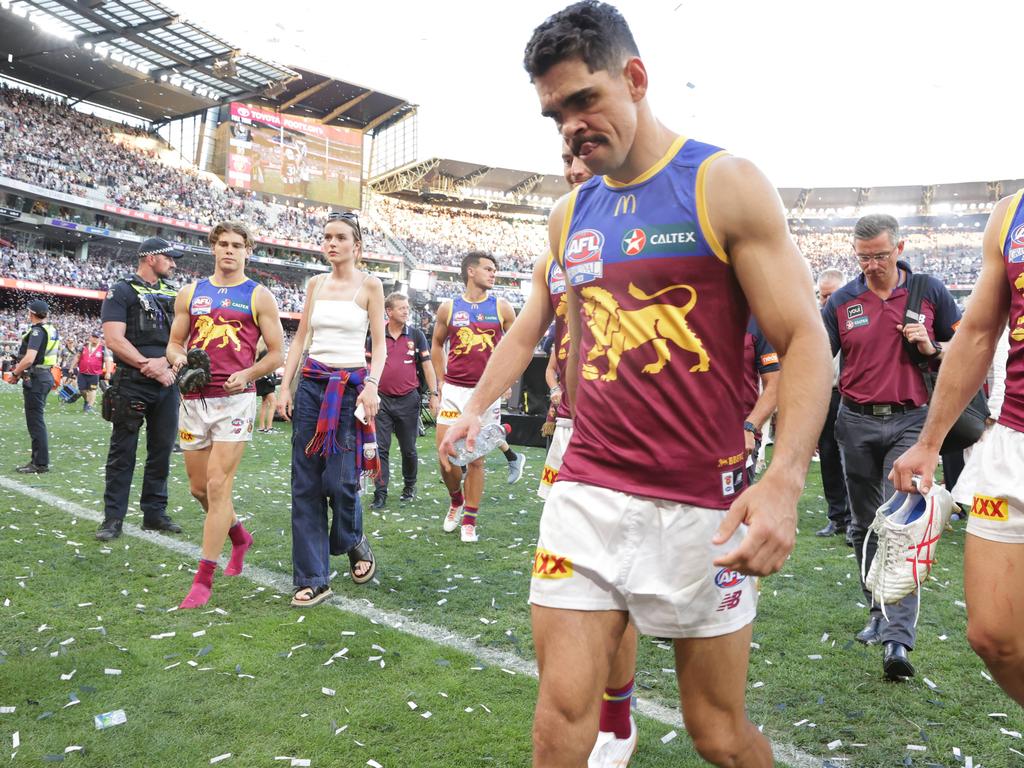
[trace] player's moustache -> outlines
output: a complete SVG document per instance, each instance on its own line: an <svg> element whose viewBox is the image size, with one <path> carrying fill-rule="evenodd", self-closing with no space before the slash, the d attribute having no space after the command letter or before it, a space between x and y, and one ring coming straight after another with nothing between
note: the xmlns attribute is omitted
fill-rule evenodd
<svg viewBox="0 0 1024 768"><path fill-rule="evenodd" d="M571 149L574 156L578 157L582 146L587 143L602 144L607 143L603 137L597 136L585 136L574 138L571 145Z"/></svg>

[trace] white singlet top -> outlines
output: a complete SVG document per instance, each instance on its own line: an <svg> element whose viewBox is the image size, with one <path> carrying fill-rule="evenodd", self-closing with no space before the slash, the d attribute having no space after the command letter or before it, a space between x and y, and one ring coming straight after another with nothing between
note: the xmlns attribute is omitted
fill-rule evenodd
<svg viewBox="0 0 1024 768"><path fill-rule="evenodd" d="M366 362L365 347L368 324L368 312L353 300L340 300L316 299L310 321L312 332L312 340L309 352L310 357L330 367L364 367Z"/></svg>

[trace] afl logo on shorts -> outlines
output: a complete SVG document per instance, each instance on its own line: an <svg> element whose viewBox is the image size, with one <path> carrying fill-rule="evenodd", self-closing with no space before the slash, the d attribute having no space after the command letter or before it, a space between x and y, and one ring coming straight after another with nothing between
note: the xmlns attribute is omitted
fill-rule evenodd
<svg viewBox="0 0 1024 768"><path fill-rule="evenodd" d="M622 249L624 254L628 256L636 255L643 251L647 238L645 232L641 229L635 228L626 232L622 241Z"/></svg>
<svg viewBox="0 0 1024 768"><path fill-rule="evenodd" d="M212 300L210 296L206 295L202 295L195 298L192 303L191 310L191 314L196 315L209 314L212 307Z"/></svg>
<svg viewBox="0 0 1024 768"><path fill-rule="evenodd" d="M717 587L724 589L735 587L745 581L746 576L733 570L726 568L722 568L715 575L714 580Z"/></svg>

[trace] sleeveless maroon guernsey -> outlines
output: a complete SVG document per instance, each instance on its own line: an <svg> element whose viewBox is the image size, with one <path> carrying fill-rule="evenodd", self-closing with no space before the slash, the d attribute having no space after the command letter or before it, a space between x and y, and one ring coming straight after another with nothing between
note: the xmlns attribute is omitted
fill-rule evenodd
<svg viewBox="0 0 1024 768"><path fill-rule="evenodd" d="M184 399L211 398L229 396L223 386L231 374L251 367L255 360L257 344L261 334L256 319L254 296L259 284L249 278L234 286L219 286L207 278L195 284L189 303L190 323L187 350L203 348L211 358L211 382L198 393L184 395ZM255 385L251 381L245 391L255 391Z"/></svg>
<svg viewBox="0 0 1024 768"><path fill-rule="evenodd" d="M495 296L491 295L479 302L470 302L460 296L453 299L448 327L448 341L449 347L445 377L445 381L457 386L471 388L476 386L496 345L503 335L503 330Z"/></svg>
<svg viewBox="0 0 1024 768"><path fill-rule="evenodd" d="M729 261L708 226L703 184L706 167L724 152L706 144L679 138L661 161L628 186L595 176L570 193L560 250L568 282L580 297L582 329L579 384L574 431L557 480L575 481L639 495L710 508L726 509L744 487L744 448L742 399L744 338L750 310Z"/></svg>

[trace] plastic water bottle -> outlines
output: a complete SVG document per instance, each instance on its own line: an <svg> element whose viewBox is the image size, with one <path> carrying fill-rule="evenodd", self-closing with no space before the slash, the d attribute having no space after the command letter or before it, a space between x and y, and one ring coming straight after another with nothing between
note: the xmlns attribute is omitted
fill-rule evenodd
<svg viewBox="0 0 1024 768"><path fill-rule="evenodd" d="M464 438L455 442L453 446L456 452L455 456L450 458L452 465L465 466L476 459L485 455L506 439L511 430L508 425L496 424L491 423L483 427L478 434L475 443L475 451L469 452L466 446L466 442Z"/></svg>

